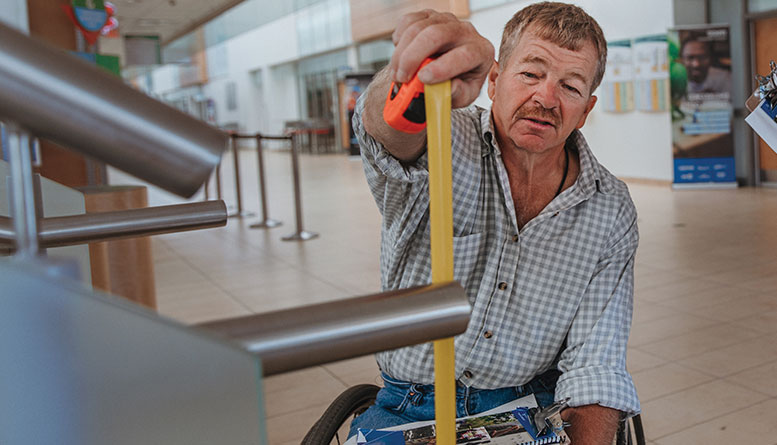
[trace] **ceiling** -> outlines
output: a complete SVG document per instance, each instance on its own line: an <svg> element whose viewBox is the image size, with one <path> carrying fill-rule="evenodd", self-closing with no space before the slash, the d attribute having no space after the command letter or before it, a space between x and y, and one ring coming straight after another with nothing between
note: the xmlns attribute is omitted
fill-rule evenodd
<svg viewBox="0 0 777 445"><path fill-rule="evenodd" d="M120 26L121 35L159 35L162 46L190 32L229 9L243 1L244 0L111 0L115 6L116 16Z"/></svg>

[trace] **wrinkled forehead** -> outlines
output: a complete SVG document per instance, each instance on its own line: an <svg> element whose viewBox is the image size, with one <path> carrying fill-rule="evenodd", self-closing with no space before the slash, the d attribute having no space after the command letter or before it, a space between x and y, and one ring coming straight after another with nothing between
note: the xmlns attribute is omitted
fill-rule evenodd
<svg viewBox="0 0 777 445"><path fill-rule="evenodd" d="M564 32L557 27L547 26L537 23L529 23L527 26L519 31L515 44L517 47L524 38L532 38L539 39L570 51L579 52L585 47L590 45L596 55L598 56L595 42L590 39L575 33Z"/></svg>
<svg viewBox="0 0 777 445"><path fill-rule="evenodd" d="M533 63L561 69L577 74L584 78L585 82L590 85L595 74L597 59L597 53L594 44L586 40L580 40L578 45L573 48L562 45L555 41L543 38L540 34L529 32L524 32L515 46L520 50L513 51L506 64Z"/></svg>

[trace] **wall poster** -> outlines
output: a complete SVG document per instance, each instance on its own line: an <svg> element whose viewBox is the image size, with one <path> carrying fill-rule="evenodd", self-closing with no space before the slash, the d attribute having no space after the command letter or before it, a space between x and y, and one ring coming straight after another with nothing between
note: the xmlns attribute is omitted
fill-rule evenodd
<svg viewBox="0 0 777 445"><path fill-rule="evenodd" d="M729 29L727 25L704 25L674 29L669 32L668 48L671 91L671 109L675 188L708 187L736 187L733 139L731 133L731 118L732 114L731 93L732 86Z"/></svg>
<svg viewBox="0 0 777 445"><path fill-rule="evenodd" d="M606 43L608 54L606 67L600 90L600 94L604 111L613 112L626 112L634 110L634 79L631 40L619 40Z"/></svg>
<svg viewBox="0 0 777 445"><path fill-rule="evenodd" d="M667 36L663 34L636 38L633 43L635 82L635 100L637 110L653 112L669 111L669 69Z"/></svg>

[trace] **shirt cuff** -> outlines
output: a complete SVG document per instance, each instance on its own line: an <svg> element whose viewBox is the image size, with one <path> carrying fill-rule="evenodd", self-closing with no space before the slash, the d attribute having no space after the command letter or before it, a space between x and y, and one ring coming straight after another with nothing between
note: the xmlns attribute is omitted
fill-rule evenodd
<svg viewBox="0 0 777 445"><path fill-rule="evenodd" d="M556 400L570 398L570 406L574 407L595 404L624 412L630 417L640 413L641 409L635 386L630 375L624 370L619 370L598 366L600 367L588 367L571 370L562 374L557 383L555 395Z"/></svg>
<svg viewBox="0 0 777 445"><path fill-rule="evenodd" d="M375 169L385 176L392 179L403 182L414 182L423 181L428 178L428 157L425 151L418 160L412 163L402 163L387 151L383 145L366 132L361 116L363 115L366 98L366 94L362 94L357 103L352 123L359 143L362 156L369 166Z"/></svg>

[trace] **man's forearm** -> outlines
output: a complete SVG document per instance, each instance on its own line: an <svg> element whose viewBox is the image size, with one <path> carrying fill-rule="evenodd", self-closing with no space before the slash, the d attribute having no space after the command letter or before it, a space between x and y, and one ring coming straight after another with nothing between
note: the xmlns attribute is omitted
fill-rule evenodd
<svg viewBox="0 0 777 445"><path fill-rule="evenodd" d="M565 409L562 413L562 418L571 424L565 430L569 436L573 445L611 445L613 441L622 412L613 409L604 407L597 405L587 405L583 406Z"/></svg>
<svg viewBox="0 0 777 445"><path fill-rule="evenodd" d="M401 132L390 127L383 118L383 109L391 82L388 70L384 69L376 74L368 89L363 115L363 121L365 129L373 138L379 142L395 157L404 162L412 162L419 158L423 152L426 136L425 131L415 134Z"/></svg>

